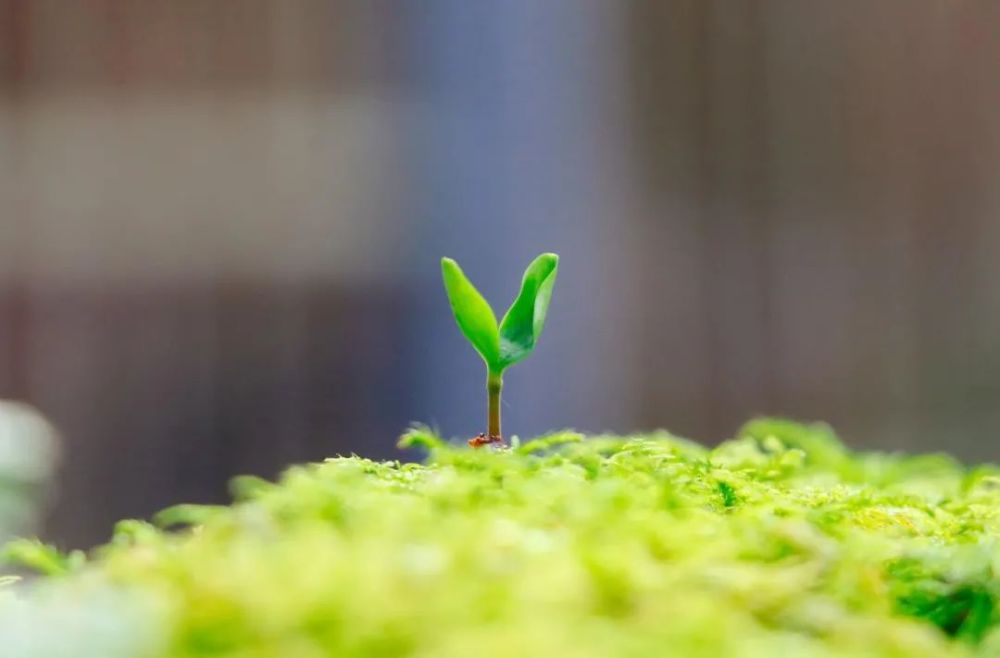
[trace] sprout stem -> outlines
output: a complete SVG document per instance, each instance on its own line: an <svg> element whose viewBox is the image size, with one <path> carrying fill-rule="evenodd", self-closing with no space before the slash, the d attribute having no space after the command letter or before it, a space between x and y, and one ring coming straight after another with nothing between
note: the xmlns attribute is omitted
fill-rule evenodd
<svg viewBox="0 0 1000 658"><path fill-rule="evenodd" d="M502 373L489 371L487 382L488 400L488 428L487 435L489 439L501 437L501 422L500 417L501 395L503 384Z"/></svg>

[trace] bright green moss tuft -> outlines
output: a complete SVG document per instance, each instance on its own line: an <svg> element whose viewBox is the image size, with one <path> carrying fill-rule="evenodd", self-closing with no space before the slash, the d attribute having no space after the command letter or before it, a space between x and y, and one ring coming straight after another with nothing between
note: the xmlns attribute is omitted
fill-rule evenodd
<svg viewBox="0 0 1000 658"><path fill-rule="evenodd" d="M991 656L1000 652L1000 581L995 574L1000 554L1000 479L991 467L967 471L949 458L853 454L825 427L764 420L751 423L735 439L711 450L664 433L630 437L583 437L560 433L498 452L451 448L421 428L404 440L429 452L426 466L342 458L289 470L277 485L246 477L234 485L238 500L231 508L176 507L159 517L163 524L198 523L193 529L172 533L131 521L87 565L33 587L0 605L0 634L30 657L48 655L113 658L230 658L594 656L900 656ZM56 641L51 629L66 628Z"/></svg>

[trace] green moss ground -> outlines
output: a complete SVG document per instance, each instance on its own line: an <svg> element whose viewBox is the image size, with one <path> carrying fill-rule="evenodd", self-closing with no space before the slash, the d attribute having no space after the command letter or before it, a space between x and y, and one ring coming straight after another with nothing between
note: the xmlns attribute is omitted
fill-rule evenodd
<svg viewBox="0 0 1000 658"><path fill-rule="evenodd" d="M1000 656L997 563L1000 558L1000 472L992 468L966 469L944 456L907 457L851 453L824 427L762 419L751 423L734 439L712 450L662 433L630 437L583 437L564 432L502 452L448 448L425 432L411 432L406 441L431 448L427 464L378 463L353 457L290 469L276 485L246 478L233 483L237 502L226 508L182 507L166 511L158 522L193 526L168 533L144 522L122 522L111 544L98 550L85 565L23 544L12 552L55 574L27 588L9 588L0 608L0 635L13 656L129 658L292 658L410 656L428 657L623 656Z"/></svg>

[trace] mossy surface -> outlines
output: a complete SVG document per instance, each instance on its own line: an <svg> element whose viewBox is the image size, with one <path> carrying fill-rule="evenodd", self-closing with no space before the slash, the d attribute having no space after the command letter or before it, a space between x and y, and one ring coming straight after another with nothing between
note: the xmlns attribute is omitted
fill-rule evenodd
<svg viewBox="0 0 1000 658"><path fill-rule="evenodd" d="M1000 580L994 575L1000 555L1000 473L992 468L966 469L944 456L907 457L851 453L824 427L762 419L745 426L737 438L711 450L664 433L630 437L583 437L565 432L500 453L446 447L429 434L412 433L408 440L431 448L426 464L378 463L355 457L290 469L277 485L246 477L233 484L237 502L229 508L181 507L166 511L157 521L192 526L169 533L143 522L123 522L111 543L82 565L67 560L63 574L9 595L0 606L0 634L25 657L48 655L114 658L294 658L408 656L432 657L619 656L1000 656ZM58 641L49 636L60 623L68 629Z"/></svg>

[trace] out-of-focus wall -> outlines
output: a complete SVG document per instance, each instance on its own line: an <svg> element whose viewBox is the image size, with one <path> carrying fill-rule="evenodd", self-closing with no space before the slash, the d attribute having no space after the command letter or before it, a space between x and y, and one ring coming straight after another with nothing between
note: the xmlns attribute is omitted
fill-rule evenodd
<svg viewBox="0 0 1000 658"><path fill-rule="evenodd" d="M66 456L48 536L73 546L99 541L116 518L145 515L174 502L223 500L225 480L239 472L271 475L288 463L349 451L395 457L394 437L410 420L437 422L449 436L482 430L482 366L452 324L438 278L437 257L455 256L498 307L514 296L519 270L540 250L559 251L564 261L547 330L535 356L508 373L506 428L521 435L561 426L625 431L660 426L707 440L722 439L754 413L828 419L856 446L951 450L970 458L998 458L1000 375L1000 122L1000 8L993 3L922 0L871 2L517 0L492 4L457 0L172 0L0 0L0 396L28 400L54 419L66 439Z"/></svg>
<svg viewBox="0 0 1000 658"><path fill-rule="evenodd" d="M174 501L221 499L227 479L240 471L272 474L284 464L357 449L356 436L385 437L371 452L385 455L412 413L400 403L396 373L406 302L401 281L389 277L374 255L394 253L403 235L392 225L400 195L398 118L405 104L394 98L388 23L378 3L252 0L245 2L60 2L56 0L4 0L0 5L0 158L3 192L0 298L0 394L34 402L64 430L68 453L51 522L52 535L75 545L99 540L118 517L143 516Z"/></svg>
<svg viewBox="0 0 1000 658"><path fill-rule="evenodd" d="M645 422L721 437L749 414L768 412L827 419L856 443L890 448L952 451L969 458L1000 458L1000 140L1000 4L983 2L706 2L635 3L631 12L636 148L647 207L641 226L643 289L649 301L638 310L644 351L638 369L643 380Z"/></svg>
<svg viewBox="0 0 1000 658"><path fill-rule="evenodd" d="M179 283L248 279L370 279L380 275L366 255L392 242L387 223L399 194L398 99L393 98L392 78L377 3L251 0L240 2L117 2L66 3L55 0L5 0L4 78L4 158L17 217L12 240L4 241L4 260L31 285L133 285L151 281Z"/></svg>

